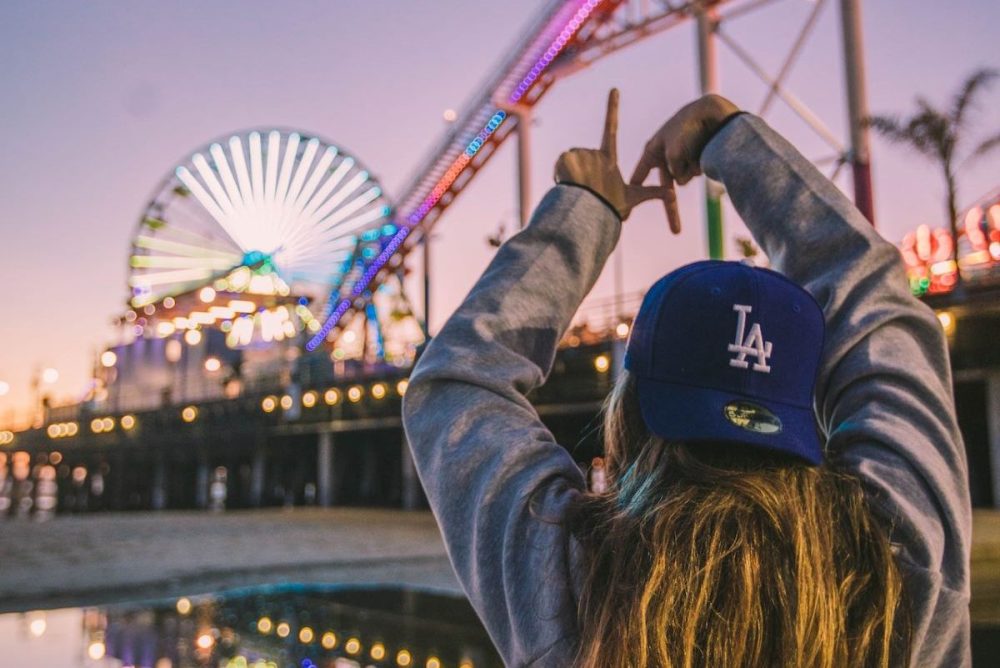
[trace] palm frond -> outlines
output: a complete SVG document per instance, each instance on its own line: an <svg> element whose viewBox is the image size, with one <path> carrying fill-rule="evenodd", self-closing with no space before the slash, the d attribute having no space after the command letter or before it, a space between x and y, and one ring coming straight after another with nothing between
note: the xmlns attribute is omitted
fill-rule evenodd
<svg viewBox="0 0 1000 668"><path fill-rule="evenodd" d="M942 156L954 143L948 119L935 109L925 100L918 98L917 105L920 110L917 114L905 119L894 116L872 116L865 120L867 125L891 142L908 145L923 154L934 157Z"/></svg>
<svg viewBox="0 0 1000 668"><path fill-rule="evenodd" d="M984 140L960 162L955 171L961 170L975 162L980 158L984 156L1000 146L1000 131L997 134Z"/></svg>
<svg viewBox="0 0 1000 668"><path fill-rule="evenodd" d="M977 157L985 155L1000 146L1000 131L998 133L981 142L974 150L971 155Z"/></svg>
<svg viewBox="0 0 1000 668"><path fill-rule="evenodd" d="M896 142L905 142L906 140L904 128L898 116L873 115L868 117L863 121L865 125L873 129L888 140Z"/></svg>
<svg viewBox="0 0 1000 668"><path fill-rule="evenodd" d="M990 68L981 68L968 77L960 90L953 99L949 117L957 128L962 126L968 110L973 109L975 98L979 91L983 90L996 78L1000 75L997 69Z"/></svg>

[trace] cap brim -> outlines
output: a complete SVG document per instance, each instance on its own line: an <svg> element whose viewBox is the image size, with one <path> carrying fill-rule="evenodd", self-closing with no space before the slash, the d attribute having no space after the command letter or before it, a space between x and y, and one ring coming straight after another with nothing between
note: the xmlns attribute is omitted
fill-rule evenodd
<svg viewBox="0 0 1000 668"><path fill-rule="evenodd" d="M651 432L667 440L691 442L703 442L710 441L740 444L796 457L814 465L821 464L823 457L823 451L812 408L792 406L775 402L770 402L732 392L678 384L641 377L637 379L640 408L644 421ZM727 419L727 406L739 408L746 404L762 408L771 413L780 423L779 427L773 420L761 422L750 420L748 426L738 426L740 420ZM728 412L731 417L734 411L731 407Z"/></svg>

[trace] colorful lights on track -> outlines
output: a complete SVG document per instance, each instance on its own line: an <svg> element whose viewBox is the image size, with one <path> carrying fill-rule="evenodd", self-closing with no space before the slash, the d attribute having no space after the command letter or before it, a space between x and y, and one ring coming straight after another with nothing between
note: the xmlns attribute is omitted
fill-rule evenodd
<svg viewBox="0 0 1000 668"><path fill-rule="evenodd" d="M376 275L394 254L415 226L420 222L447 191L492 134L497 130L507 117L506 111L497 110L483 128L467 146L464 152L456 159L415 212L407 215L406 224L399 227L395 234L366 269L364 273L353 285L350 297L342 299L330 314L321 328L307 343L306 349L311 352L318 348L350 307L354 300L362 295Z"/></svg>
<svg viewBox="0 0 1000 668"><path fill-rule="evenodd" d="M311 352L317 349L351 307L355 300L362 296L375 278L413 230L441 200L486 142L508 117L505 110L495 110L482 128L447 169L416 208L408 213L398 231L375 258L370 261L364 272L352 287L350 296L342 298L328 314L323 325L306 344L306 349ZM565 48L580 29L605 0L586 0L568 4L566 9L560 10L540 33L538 39L541 43L533 46L538 59L522 75L518 84L507 96L507 102L513 104L519 103L555 59Z"/></svg>
<svg viewBox="0 0 1000 668"><path fill-rule="evenodd" d="M531 67L508 98L509 103L518 103L531 88L541 75L559 54L596 8L601 4L602 0L584 0L572 17L562 28L558 34L541 54L535 64Z"/></svg>

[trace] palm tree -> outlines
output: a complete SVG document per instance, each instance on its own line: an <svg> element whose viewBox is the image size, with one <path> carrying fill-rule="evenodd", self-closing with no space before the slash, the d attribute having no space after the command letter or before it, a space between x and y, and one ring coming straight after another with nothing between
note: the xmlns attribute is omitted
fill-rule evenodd
<svg viewBox="0 0 1000 668"><path fill-rule="evenodd" d="M1000 74L997 69L983 68L969 76L960 89L952 98L948 109L941 111L920 95L916 99L917 111L912 115L903 119L895 115L870 117L866 122L879 133L890 141L907 145L938 164L945 179L947 196L946 209L953 241L953 257L957 265L958 239L957 185L956 176L958 171L972 161L1000 146L1000 132L980 143L960 160L958 154L964 146L969 124L969 111L974 108L977 95L988 87Z"/></svg>

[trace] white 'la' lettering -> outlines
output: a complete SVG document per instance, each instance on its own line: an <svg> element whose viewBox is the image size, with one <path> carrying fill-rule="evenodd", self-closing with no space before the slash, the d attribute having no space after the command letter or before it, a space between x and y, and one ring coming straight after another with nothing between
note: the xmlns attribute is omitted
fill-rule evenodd
<svg viewBox="0 0 1000 668"><path fill-rule="evenodd" d="M761 328L759 323L754 323L751 327L749 334L744 338L746 327L746 315L752 311L751 305L734 304L732 309L738 313L737 329L734 343L728 344L728 351L739 353L736 357L730 359L730 367L745 368L749 366L746 360L747 355L753 356L758 359L753 365L752 370L770 373L771 367L766 363L772 352L772 343L764 340Z"/></svg>

